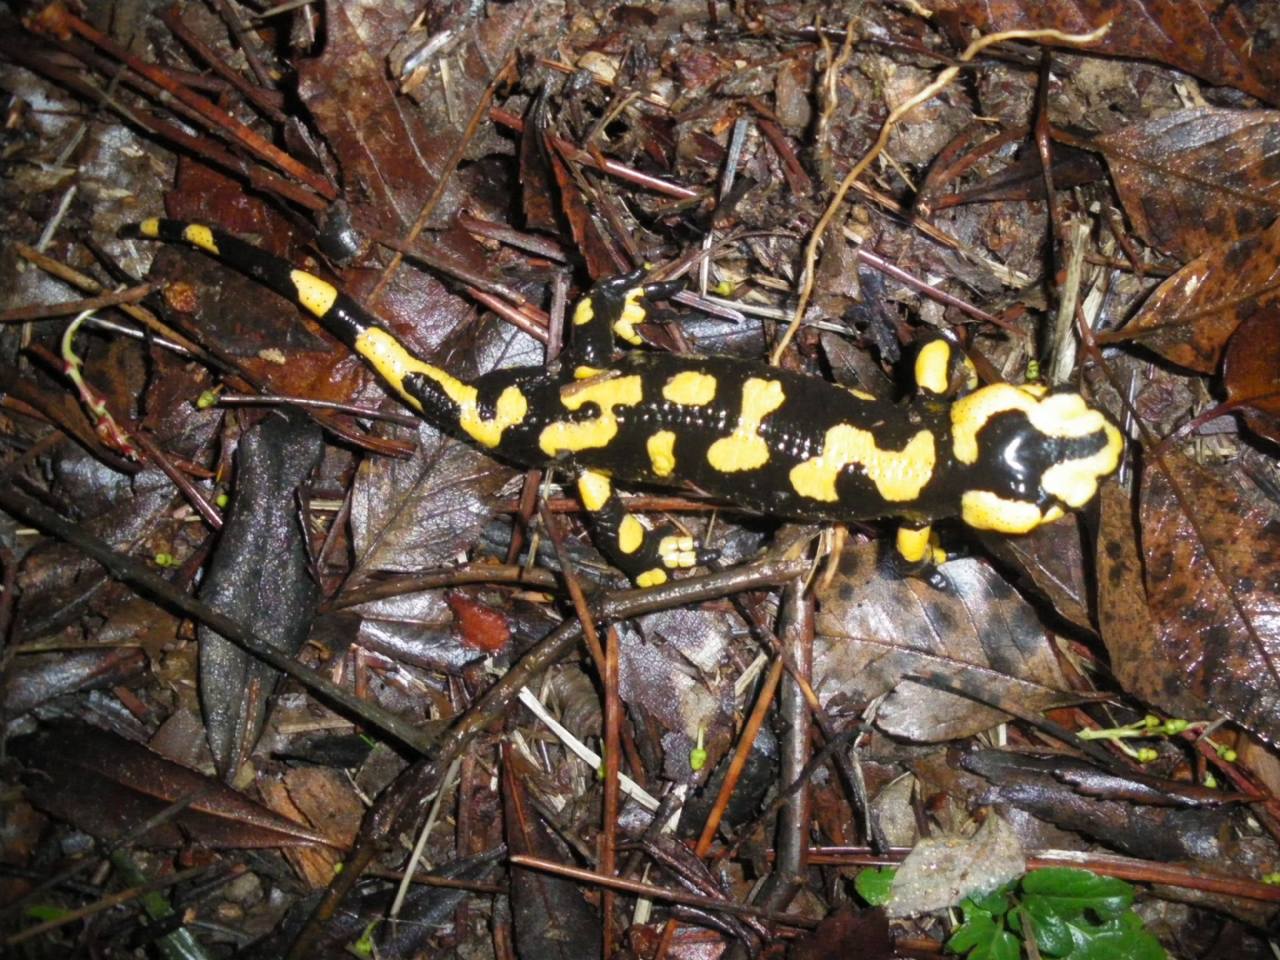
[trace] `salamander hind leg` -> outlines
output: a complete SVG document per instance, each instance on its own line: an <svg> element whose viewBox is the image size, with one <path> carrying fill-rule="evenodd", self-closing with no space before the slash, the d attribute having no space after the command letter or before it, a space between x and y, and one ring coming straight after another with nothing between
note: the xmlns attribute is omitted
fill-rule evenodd
<svg viewBox="0 0 1280 960"><path fill-rule="evenodd" d="M674 525L666 524L654 530L649 529L625 509L606 474L593 470L584 470L578 477L578 491L584 506L591 516L596 543L609 560L640 587L658 586L668 581L671 572L708 563L717 556L717 552L697 548L692 537L679 534Z"/></svg>
<svg viewBox="0 0 1280 960"><path fill-rule="evenodd" d="M643 342L636 328L648 315L647 301L664 298L679 290L684 285L677 282L643 284L644 269L606 278L596 282L585 297L577 303L572 313L570 343L566 353L566 360L572 365L579 380L596 375L611 360L618 338L630 345L639 345Z"/></svg>

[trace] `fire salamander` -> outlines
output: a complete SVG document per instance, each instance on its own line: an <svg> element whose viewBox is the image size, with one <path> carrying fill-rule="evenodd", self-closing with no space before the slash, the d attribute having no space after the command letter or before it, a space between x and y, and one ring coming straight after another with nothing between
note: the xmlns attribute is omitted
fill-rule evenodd
<svg viewBox="0 0 1280 960"><path fill-rule="evenodd" d="M924 344L914 364L918 395L897 406L817 378L738 359L644 351L615 352L615 337L636 346L648 301L673 292L670 284L643 284L641 272L599 281L573 311L571 344L557 364L494 371L468 383L413 355L374 317L333 285L226 233L198 224L151 218L124 231L124 235L188 244L225 261L300 305L367 362L400 398L429 421L511 463L528 467L559 463L574 470L580 496L604 553L641 588L665 583L673 570L703 564L712 557L669 525L652 530L624 510L613 481L689 486L742 507L783 518L842 521L888 517L900 518L896 547L903 568L919 573L944 558L929 525L940 518L958 517L975 529L1022 534L1084 506L1119 463L1124 443L1116 426L1077 392L998 383L979 388L971 363L940 338Z"/></svg>

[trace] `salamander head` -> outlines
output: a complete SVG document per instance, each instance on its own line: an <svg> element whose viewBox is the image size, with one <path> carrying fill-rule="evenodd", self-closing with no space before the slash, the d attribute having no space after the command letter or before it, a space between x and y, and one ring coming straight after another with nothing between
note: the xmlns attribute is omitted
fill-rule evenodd
<svg viewBox="0 0 1280 960"><path fill-rule="evenodd" d="M973 528L1021 534L1062 517L1067 510L1082 508L1096 495L1099 483L1118 468L1123 450L1123 436L1107 417L1074 391L1045 392L1041 387L993 383L953 403L950 414L953 453L963 481L960 507L962 519Z"/></svg>

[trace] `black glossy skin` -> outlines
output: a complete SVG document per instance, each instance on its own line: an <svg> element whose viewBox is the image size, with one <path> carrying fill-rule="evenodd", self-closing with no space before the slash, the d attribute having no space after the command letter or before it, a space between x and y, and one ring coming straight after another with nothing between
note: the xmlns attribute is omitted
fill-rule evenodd
<svg viewBox="0 0 1280 960"><path fill-rule="evenodd" d="M242 270L315 314L327 329L367 360L386 382L433 423L517 466L565 465L577 474L582 496L610 559L644 587L666 581L666 571L699 563L705 554L670 529L645 530L627 517L612 481L694 488L731 504L781 518L841 521L895 516L925 537L899 537L898 548L909 566L928 565L937 554L924 546L930 522L958 515L977 528L1022 533L1092 499L1098 481L1117 467L1124 441L1112 423L1069 390L1059 397L1003 385L988 386L953 404L967 377L956 377L960 355L939 341L937 359L920 358L921 392L901 405L866 399L830 382L754 362L633 350L615 352L615 335L636 344L635 324L644 321L646 298L668 295L672 285L643 285L640 272L599 282L572 315L571 342L560 364L496 371L467 383L410 354L360 305L322 280L221 231L176 221L151 220L125 233L194 245ZM696 399L666 390L680 376L714 383L713 396ZM723 456L724 443L735 437L749 436L757 453L747 463ZM611 411L610 428L583 437L575 432ZM670 446L664 473L651 447L661 432ZM762 383L771 393L768 405L744 400L754 380L757 400ZM812 482L815 471L827 478L826 486ZM755 410L754 422L743 427L749 408Z"/></svg>
<svg viewBox="0 0 1280 960"><path fill-rule="evenodd" d="M823 503L798 495L787 478L793 466L820 453L826 429L844 422L875 433L882 449L901 449L920 429L931 429L939 439L948 436L947 404L916 398L899 405L860 399L845 389L818 378L727 357L704 357L628 350L607 367L621 376L639 374L644 384L644 400L637 406L615 408L620 431L607 447L564 455L561 464L604 471L619 481L663 486L690 487L731 504L776 517L811 520L855 520L894 516L923 521L957 514L957 472L945 440L937 444L940 457L934 477L916 500L906 504L887 503L868 479L857 471L843 471L837 482L838 503ZM483 405L491 405L507 386L515 383L530 400L530 412L524 422L507 430L494 454L520 466L552 463L538 445L539 433L552 420L585 420L598 416L598 406L589 402L576 412L561 407L560 391L577 385L566 364L549 368L520 368L496 371L475 380ZM742 385L751 377L780 381L786 401L763 421L760 432L771 452L767 464L750 471L723 473L709 465L706 448L733 429L741 408ZM663 398L661 388L674 374L691 370L712 375L720 386L712 403L697 407L676 405ZM649 435L666 428L676 433L675 456L679 468L671 478L654 474L644 444ZM448 418L452 410L440 410L432 420ZM421 397L431 399L436 391L426 391Z"/></svg>

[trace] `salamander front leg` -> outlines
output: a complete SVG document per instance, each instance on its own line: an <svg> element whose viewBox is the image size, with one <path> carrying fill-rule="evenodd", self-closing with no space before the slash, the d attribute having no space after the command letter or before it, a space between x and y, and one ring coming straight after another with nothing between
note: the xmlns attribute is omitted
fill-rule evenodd
<svg viewBox="0 0 1280 960"><path fill-rule="evenodd" d="M895 546L891 558L891 566L894 572L901 576L909 576L926 580L936 587L943 585L937 566L947 561L949 555L941 546L937 536L930 524L914 525L904 522L898 528Z"/></svg>
<svg viewBox="0 0 1280 960"><path fill-rule="evenodd" d="M922 395L938 399L954 399L967 394L976 389L979 383L976 369L970 359L945 338L940 336L926 342L918 352L914 368L915 384Z"/></svg>
<svg viewBox="0 0 1280 960"><path fill-rule="evenodd" d="M655 530L649 530L634 516L627 512L613 488L611 480L606 474L592 470L585 470L579 475L577 483L582 503L591 516L596 543L607 558L638 586L644 588L664 584L673 570L689 568L710 562L718 553L697 548L692 537L679 534L674 526L667 523Z"/></svg>
<svg viewBox="0 0 1280 960"><path fill-rule="evenodd" d="M589 378L609 363L613 355L617 337L632 346L644 343L635 326L645 321L648 310L646 301L666 298L684 287L682 281L642 284L645 271L641 269L630 273L606 278L595 283L586 296L576 304L572 316L570 341L565 359L572 364L579 379Z"/></svg>

